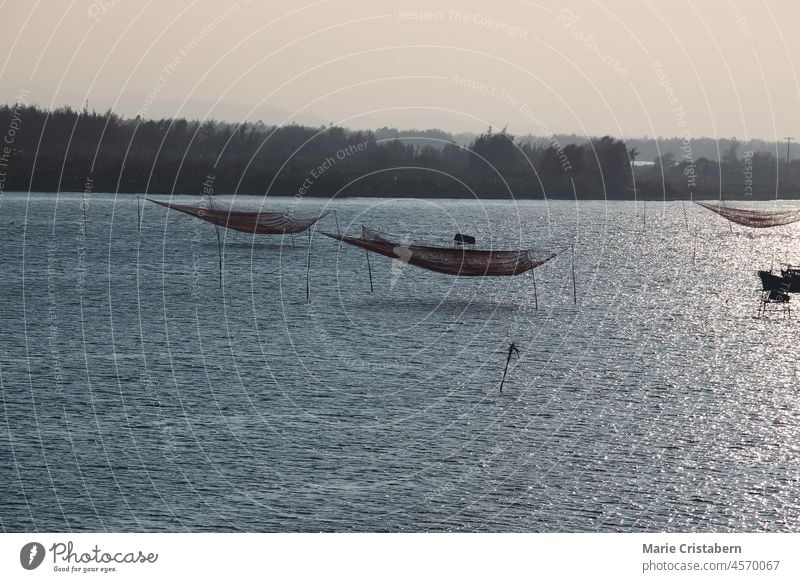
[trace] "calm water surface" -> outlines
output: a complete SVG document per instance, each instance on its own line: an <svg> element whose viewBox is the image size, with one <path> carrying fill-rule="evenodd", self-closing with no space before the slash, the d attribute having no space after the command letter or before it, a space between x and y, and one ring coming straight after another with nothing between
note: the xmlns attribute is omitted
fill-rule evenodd
<svg viewBox="0 0 800 582"><path fill-rule="evenodd" d="M488 279L457 278L431 273L371 255L372 294L365 253L316 234L309 250L307 237L255 237L224 231L223 286L220 290L215 227L147 203L138 232L136 198L92 195L83 225L78 195L6 194L0 206L1 307L0 372L0 529L54 531L800 531L800 396L796 344L799 324L776 313L758 320L757 268L800 259L797 226L755 231L734 227L698 207L672 203L640 205L623 203L337 200L319 228L357 233L362 224L437 244L447 244L457 231L475 235L483 247L568 249L533 275ZM326 202L270 198L267 207L314 214ZM513 338L521 351L499 393L507 345ZM574 241L578 305L574 305L570 246ZM306 302L306 265L310 258L310 302ZM261 201L239 198L236 205L258 207Z"/></svg>

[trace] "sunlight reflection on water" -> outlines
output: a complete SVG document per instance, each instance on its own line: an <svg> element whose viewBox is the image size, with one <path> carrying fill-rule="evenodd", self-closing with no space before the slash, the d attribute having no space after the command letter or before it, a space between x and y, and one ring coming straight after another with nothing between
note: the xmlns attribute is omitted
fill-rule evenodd
<svg viewBox="0 0 800 582"><path fill-rule="evenodd" d="M578 303L575 308L569 250L536 271L536 300L532 275L498 279L452 278L370 256L375 293L370 293L365 253L315 234L312 242L309 304L305 300L307 240L225 233L224 291L218 285L216 236L212 226L152 205L145 206L141 235L137 237L135 200L107 195L91 198L82 289L78 292L77 195L7 195L4 201L2 343L3 427L0 433L0 525L6 530L225 531L800 531L797 366L793 348L797 324L778 313L757 319L757 269L796 259L793 226L761 231L733 227L696 206L687 207L689 230L680 203L649 203L645 229L639 205L623 203L335 200L342 229L355 234L363 224L436 244L449 244L454 232L474 234L483 247L557 249L575 243ZM498 392L507 346L512 337L523 352L511 364L503 393ZM325 203L307 200L297 211L313 213ZM289 208L291 199L270 199L270 208ZM320 228L336 231L330 217Z"/></svg>

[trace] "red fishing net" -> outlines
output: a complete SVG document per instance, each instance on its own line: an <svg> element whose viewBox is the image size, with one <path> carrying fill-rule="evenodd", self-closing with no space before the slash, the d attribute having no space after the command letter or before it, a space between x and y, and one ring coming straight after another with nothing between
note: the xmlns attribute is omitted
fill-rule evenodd
<svg viewBox="0 0 800 582"><path fill-rule="evenodd" d="M529 250L474 250L462 248L432 247L402 240L392 240L390 236L368 228L363 228L362 237L350 237L324 232L322 234L349 244L422 268L441 273L460 276L510 276L524 273L545 263L559 253L555 252L536 260L531 255Z"/></svg>
<svg viewBox="0 0 800 582"><path fill-rule="evenodd" d="M764 228L785 225L800 221L800 210L792 209L778 209L772 210L752 209L734 208L726 205L696 202L701 206L735 223L754 228Z"/></svg>
<svg viewBox="0 0 800 582"><path fill-rule="evenodd" d="M182 205L147 199L150 201L165 207L182 212L223 227L252 234L294 234L303 232L329 213L327 212L315 216L305 217L294 217L288 213L280 212L252 211L241 211L225 209L216 209L211 204L189 205Z"/></svg>

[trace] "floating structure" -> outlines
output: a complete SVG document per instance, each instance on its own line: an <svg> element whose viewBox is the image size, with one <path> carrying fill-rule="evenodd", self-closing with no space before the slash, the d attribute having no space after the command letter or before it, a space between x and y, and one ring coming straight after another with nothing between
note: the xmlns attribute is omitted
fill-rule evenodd
<svg viewBox="0 0 800 582"><path fill-rule="evenodd" d="M789 293L795 293L800 292L800 267L786 264L786 268L782 268L779 275L771 271L761 270L757 271L762 284L762 290L767 291L774 290Z"/></svg>
<svg viewBox="0 0 800 582"><path fill-rule="evenodd" d="M762 290L762 293L758 313L759 317L765 315L768 309L782 309L785 316L791 317L791 312L790 301L791 297L789 293L784 291L774 289L770 290Z"/></svg>
<svg viewBox="0 0 800 582"><path fill-rule="evenodd" d="M694 201L695 203L713 212L734 223L753 228L767 228L785 225L800 221L800 210L796 209L778 209L774 210L738 208L725 205L724 203L707 203Z"/></svg>
<svg viewBox="0 0 800 582"><path fill-rule="evenodd" d="M786 265L786 268L781 270L779 275L771 271L759 270L758 274L762 284L761 298L758 313L759 316L763 316L770 309L782 309L785 315L791 316L791 309L790 305L791 293L800 291L800 267Z"/></svg>

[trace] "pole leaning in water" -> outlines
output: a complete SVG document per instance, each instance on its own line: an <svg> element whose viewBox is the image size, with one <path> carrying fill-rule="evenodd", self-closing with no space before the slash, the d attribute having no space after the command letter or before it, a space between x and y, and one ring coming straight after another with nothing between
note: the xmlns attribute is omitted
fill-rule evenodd
<svg viewBox="0 0 800 582"><path fill-rule="evenodd" d="M508 354L506 363L500 387L500 392L502 392L508 368L512 354L516 352L518 358L519 356L519 351L516 346L513 340L512 341L508 348Z"/></svg>

